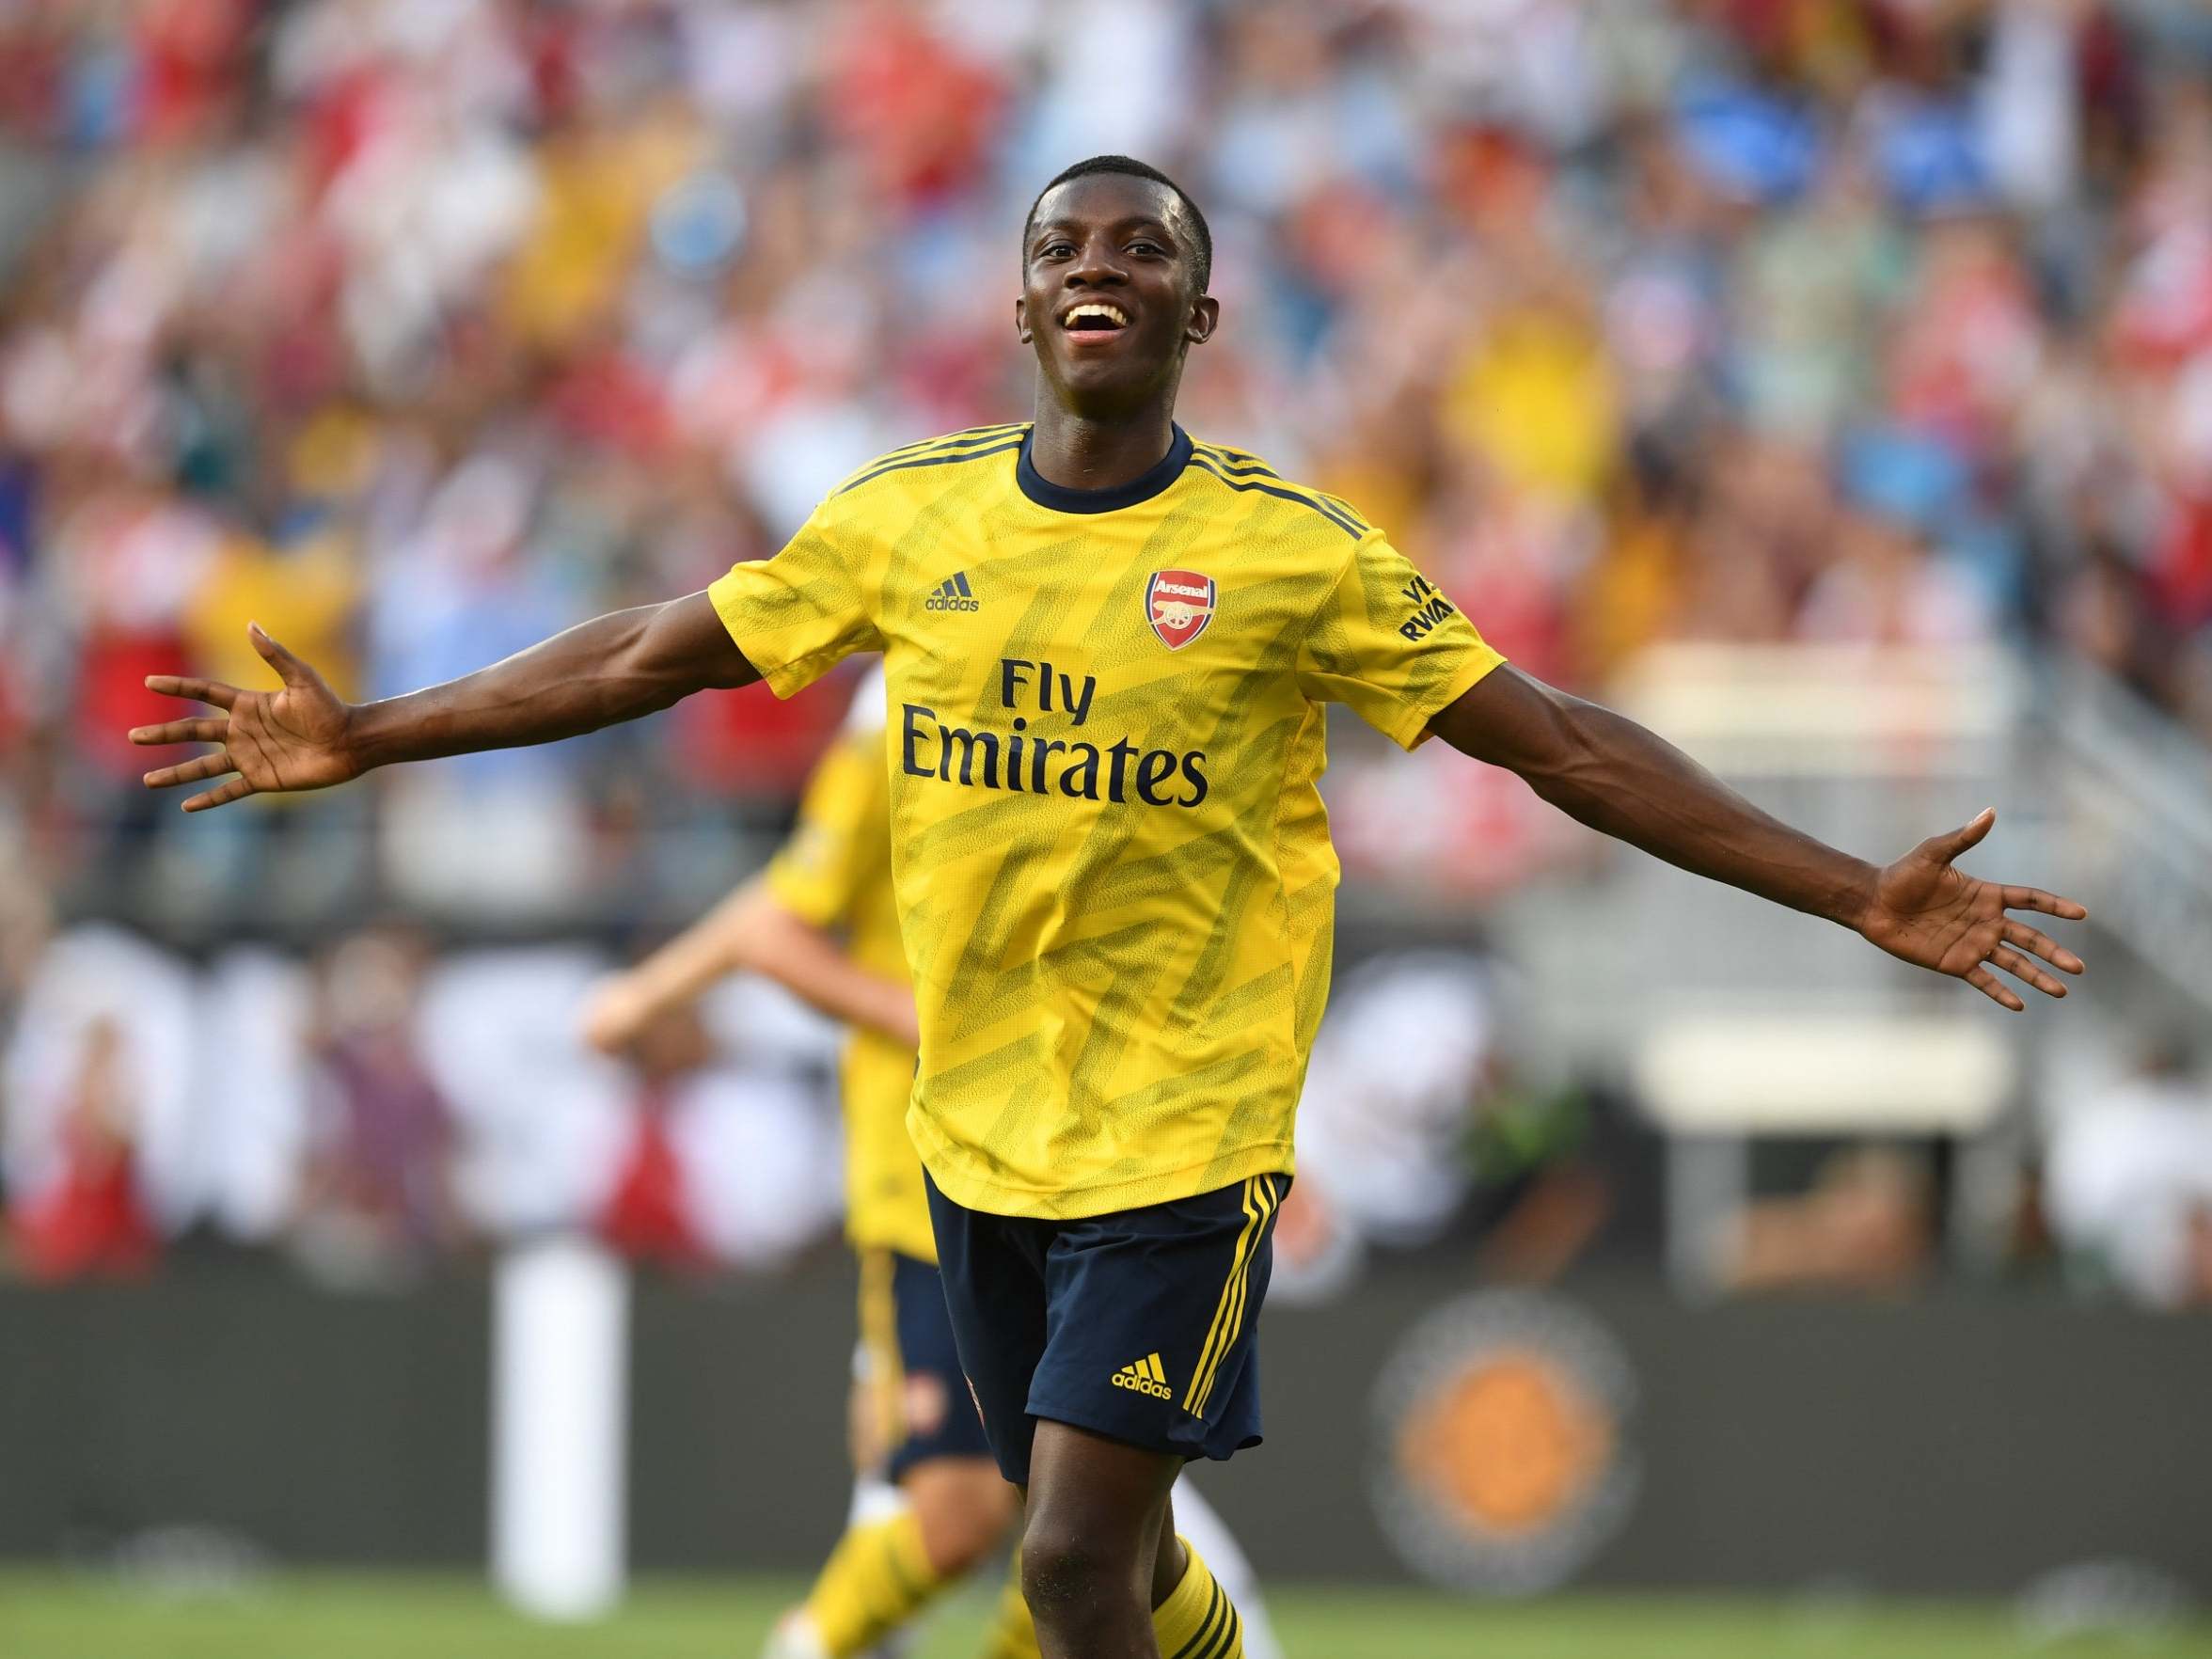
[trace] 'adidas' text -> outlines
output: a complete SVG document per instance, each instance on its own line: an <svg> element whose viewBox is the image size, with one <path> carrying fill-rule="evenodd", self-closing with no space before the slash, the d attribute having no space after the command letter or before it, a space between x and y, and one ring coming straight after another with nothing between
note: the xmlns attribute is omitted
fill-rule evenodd
<svg viewBox="0 0 2212 1659"><path fill-rule="evenodd" d="M960 572L946 579L931 592L924 603L925 610L972 612L980 610L980 603L973 595L965 573Z"/></svg>
<svg viewBox="0 0 2212 1659"><path fill-rule="evenodd" d="M1123 1367L1114 1374L1111 1380L1114 1386L1146 1394L1162 1399L1172 1398L1173 1391L1166 1383L1160 1355L1155 1351L1145 1359Z"/></svg>

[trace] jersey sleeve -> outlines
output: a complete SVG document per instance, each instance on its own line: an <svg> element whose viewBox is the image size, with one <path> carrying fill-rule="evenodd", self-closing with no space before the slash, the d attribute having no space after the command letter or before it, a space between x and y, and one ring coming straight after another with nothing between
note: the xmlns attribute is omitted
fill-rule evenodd
<svg viewBox="0 0 2212 1659"><path fill-rule="evenodd" d="M884 739L880 724L844 733L817 766L801 804L796 827L765 872L766 886L777 901L801 920L818 927L832 928L847 921L864 886L874 877L885 851L889 808Z"/></svg>
<svg viewBox="0 0 2212 1659"><path fill-rule="evenodd" d="M834 495L824 501L780 552L768 560L738 563L710 585L708 594L732 639L780 698L794 695L851 653L882 649L874 616L874 600L882 588L878 543L845 497Z"/></svg>
<svg viewBox="0 0 2212 1659"><path fill-rule="evenodd" d="M1429 720L1504 660L1451 602L1377 531L1362 537L1309 628L1298 657L1300 687L1311 700L1344 703L1369 724L1410 750L1427 738Z"/></svg>

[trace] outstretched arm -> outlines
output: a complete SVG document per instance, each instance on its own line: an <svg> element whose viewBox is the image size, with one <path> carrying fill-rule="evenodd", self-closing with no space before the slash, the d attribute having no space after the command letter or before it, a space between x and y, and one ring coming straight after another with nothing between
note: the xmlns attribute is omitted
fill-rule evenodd
<svg viewBox="0 0 2212 1659"><path fill-rule="evenodd" d="M156 674L145 682L151 690L212 704L222 713L133 729L130 739L142 746L202 741L219 746L213 754L146 774L145 784L156 788L227 778L183 801L187 813L221 806L255 794L324 788L393 763L554 741L656 711L699 689L738 687L758 679L703 591L667 603L602 615L472 674L408 695L355 706L337 698L316 672L254 625L248 638L283 681L278 691L257 691L195 678Z"/></svg>
<svg viewBox="0 0 2212 1659"><path fill-rule="evenodd" d="M611 1051L627 1046L657 1015L693 1000L719 978L740 971L756 972L778 981L813 1006L839 1021L865 1026L911 1046L920 1040L913 994L906 985L859 966L833 938L786 908L758 877L735 891L704 917L626 972L613 976L593 995L585 1014L585 1034L595 1046Z"/></svg>
<svg viewBox="0 0 2212 1659"><path fill-rule="evenodd" d="M1829 847L1758 809L1677 749L1632 720L1533 680L1508 666L1495 670L1430 720L1430 731L1469 756L1513 770L1545 799L1579 821L1683 868L1847 926L1903 960L1966 980L2009 1010L2022 1010L2021 997L1989 970L1994 966L2049 996L2064 996L2066 988L2040 963L2078 974L2081 959L2007 911L2032 910L2078 921L2088 914L2082 905L2036 889L1983 882L1953 869L1953 861L1983 839L1996 819L1989 810L1954 832L1931 838L1891 864L1880 868Z"/></svg>

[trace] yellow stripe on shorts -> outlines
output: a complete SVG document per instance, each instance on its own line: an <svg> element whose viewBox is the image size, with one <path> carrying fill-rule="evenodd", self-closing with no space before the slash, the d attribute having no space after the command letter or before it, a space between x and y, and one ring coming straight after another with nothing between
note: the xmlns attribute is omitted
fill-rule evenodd
<svg viewBox="0 0 2212 1659"><path fill-rule="evenodd" d="M1247 1220L1238 1238L1230 1272L1183 1406L1193 1415L1203 1416L1221 1362L1240 1335L1247 1295L1247 1277L1251 1261L1279 1200L1271 1177L1256 1177L1246 1179L1240 1199Z"/></svg>

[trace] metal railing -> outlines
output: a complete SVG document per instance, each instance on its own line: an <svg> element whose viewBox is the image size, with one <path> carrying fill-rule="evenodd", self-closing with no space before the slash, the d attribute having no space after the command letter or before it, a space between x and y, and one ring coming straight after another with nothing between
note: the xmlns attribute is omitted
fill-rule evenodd
<svg viewBox="0 0 2212 1659"><path fill-rule="evenodd" d="M2037 721L2048 759L2036 768L2060 807L2056 823L2062 861L2091 904L2101 937L2127 952L2141 971L2160 980L2166 991L2212 1019L2212 755L2197 739L2108 675L2078 660L2046 663Z"/></svg>

